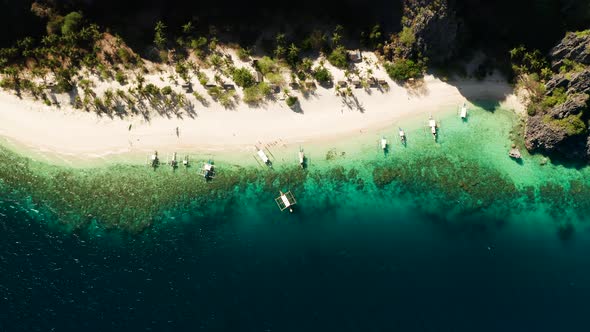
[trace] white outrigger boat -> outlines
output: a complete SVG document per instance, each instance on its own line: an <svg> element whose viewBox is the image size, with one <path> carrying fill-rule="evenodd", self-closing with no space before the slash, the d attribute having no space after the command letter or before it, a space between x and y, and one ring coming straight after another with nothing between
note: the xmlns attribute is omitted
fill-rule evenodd
<svg viewBox="0 0 590 332"><path fill-rule="evenodd" d="M406 143L406 136L404 131L400 126L399 131L399 133L400 139L403 145L404 144Z"/></svg>
<svg viewBox="0 0 590 332"><path fill-rule="evenodd" d="M280 196L276 198L275 199L275 203L276 202L280 210L283 211L288 208L290 213L294 212L292 207L297 203L293 195L290 191L284 193L280 190Z"/></svg>
<svg viewBox="0 0 590 332"><path fill-rule="evenodd" d="M188 167L189 167L189 157L190 156L186 155L183 160L182 162L183 166Z"/></svg>
<svg viewBox="0 0 590 332"><path fill-rule="evenodd" d="M381 149L385 152L387 152L388 145L387 140L385 137L386 136L383 136L380 141L380 143Z"/></svg>
<svg viewBox="0 0 590 332"><path fill-rule="evenodd" d="M302 148L300 146L300 149L298 153L298 158L299 164L301 168L305 168L305 156Z"/></svg>
<svg viewBox="0 0 590 332"><path fill-rule="evenodd" d="M467 116L467 107L465 102L464 102L462 107L461 108L460 112L460 116L462 120L466 120Z"/></svg>
<svg viewBox="0 0 590 332"><path fill-rule="evenodd" d="M436 141L437 137L437 124L435 120L433 119L432 115L430 115L429 122L429 126L431 130L431 132L435 141Z"/></svg>
<svg viewBox="0 0 590 332"><path fill-rule="evenodd" d="M272 167L272 163L271 161L266 154L261 148L256 147L258 157L261 159L263 163L269 167Z"/></svg>

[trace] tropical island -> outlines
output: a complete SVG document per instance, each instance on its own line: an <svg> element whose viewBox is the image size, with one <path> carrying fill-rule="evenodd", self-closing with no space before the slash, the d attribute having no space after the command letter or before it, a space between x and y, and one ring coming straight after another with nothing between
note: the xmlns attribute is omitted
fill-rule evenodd
<svg viewBox="0 0 590 332"><path fill-rule="evenodd" d="M273 10L272 15L255 6L231 8L242 13L242 20L215 15L216 5L149 4L47 0L18 2L7 15L30 24L0 47L0 133L5 163L0 178L10 192L31 194L33 204L45 204L74 228L97 224L107 228L121 227L142 231L165 211L194 207L195 201L227 200L222 206L231 204L232 190L245 190L254 182L270 193L295 188L302 192L312 184L347 183L355 190L380 195L383 190L402 191L416 197L432 193L443 205L461 202L459 209L467 214L525 211L543 202L551 211L561 209L565 196L585 192L584 175L566 167L587 164L589 151L588 110L590 45L585 1L539 5L534 1L521 5L539 12L526 22L515 18L504 2L483 5L448 1L404 1L387 8L371 6L361 20L355 18L353 2L342 2L343 10L327 17L305 10L305 4ZM155 173L143 164L154 164L157 159L176 168L181 160L221 164L216 179L206 184L196 181L197 171L168 173L168 167ZM559 221L566 235L585 202L569 200L572 218ZM499 23L474 19L469 13L477 9L497 14ZM275 160L278 172L268 173L259 162L268 163ZM55 184L70 195L66 197L54 191ZM304 151L312 163L304 163L300 154ZM113 204L97 204L102 196ZM548 177L562 184L545 183ZM164 196L157 188L168 188ZM297 166L312 165L308 171Z"/></svg>

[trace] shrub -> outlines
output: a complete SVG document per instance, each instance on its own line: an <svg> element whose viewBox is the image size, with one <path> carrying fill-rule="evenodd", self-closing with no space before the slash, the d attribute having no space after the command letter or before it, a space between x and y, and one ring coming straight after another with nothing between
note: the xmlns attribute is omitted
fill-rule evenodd
<svg viewBox="0 0 590 332"><path fill-rule="evenodd" d="M61 27L61 31L63 35L65 35L74 34L78 32L82 23L83 17L83 15L79 12L71 12L64 17L63 25Z"/></svg>
<svg viewBox="0 0 590 332"><path fill-rule="evenodd" d="M221 96L222 92L221 88L217 86L213 87L208 89L208 94L214 99L212 100L216 100Z"/></svg>
<svg viewBox="0 0 590 332"><path fill-rule="evenodd" d="M298 99L296 96L289 96L286 100L286 104L290 107L292 107L297 103Z"/></svg>
<svg viewBox="0 0 590 332"><path fill-rule="evenodd" d="M255 79L252 73L247 68L243 67L242 68L238 68L233 70L232 73L232 77L234 81L238 86L246 88L248 87L252 87L255 83Z"/></svg>
<svg viewBox="0 0 590 332"><path fill-rule="evenodd" d="M161 89L161 93L164 95L170 95L172 92L172 88L170 86L166 86Z"/></svg>
<svg viewBox="0 0 590 332"><path fill-rule="evenodd" d="M408 27L404 27L398 36L399 38L400 43L401 43L406 46L409 47L413 45L415 41L415 35L412 29Z"/></svg>
<svg viewBox="0 0 590 332"><path fill-rule="evenodd" d="M118 70L115 75L115 78L118 83L122 85L125 85L127 82L127 77L122 70Z"/></svg>
<svg viewBox="0 0 590 332"><path fill-rule="evenodd" d="M346 50L343 46L338 46L340 47L335 48L328 57L328 61L333 65L338 68L343 69L347 68L348 64L348 56Z"/></svg>
<svg viewBox="0 0 590 332"><path fill-rule="evenodd" d="M552 107L563 103L567 100L567 95L564 88L556 88L556 89L552 91L551 95L546 97L545 98L542 103L542 105L546 108Z"/></svg>
<svg viewBox="0 0 590 332"><path fill-rule="evenodd" d="M245 61L249 60L250 56L250 51L249 49L245 49L241 47L237 50L237 55L240 60Z"/></svg>
<svg viewBox="0 0 590 332"><path fill-rule="evenodd" d="M257 104L261 102L266 96L270 95L271 91L270 87L266 82L262 82L258 84L244 89L244 94L243 101L250 104Z"/></svg>
<svg viewBox="0 0 590 332"><path fill-rule="evenodd" d="M278 66L274 60L267 56L263 56L257 63L257 68L262 74L266 76L267 74L277 72L278 70Z"/></svg>
<svg viewBox="0 0 590 332"><path fill-rule="evenodd" d="M543 119L544 122L557 129L561 129L565 131L569 136L574 136L584 134L587 130L587 126L581 118L582 113L577 115L571 115L562 119L555 119L548 115L546 115Z"/></svg>
<svg viewBox="0 0 590 332"><path fill-rule="evenodd" d="M323 67L316 68L313 72L313 76L318 82L323 83L328 82L332 80L332 76L328 69L322 66Z"/></svg>
<svg viewBox="0 0 590 332"><path fill-rule="evenodd" d="M411 78L418 78L422 76L425 69L424 64L420 61L416 62L412 60L408 59L403 59L397 61L393 63L388 62L384 63L384 68L392 80L399 82L404 82Z"/></svg>
<svg viewBox="0 0 590 332"><path fill-rule="evenodd" d="M232 107L234 104L234 98L235 92L234 90L230 90L228 91L222 92L219 96L219 102L223 107L228 108Z"/></svg>

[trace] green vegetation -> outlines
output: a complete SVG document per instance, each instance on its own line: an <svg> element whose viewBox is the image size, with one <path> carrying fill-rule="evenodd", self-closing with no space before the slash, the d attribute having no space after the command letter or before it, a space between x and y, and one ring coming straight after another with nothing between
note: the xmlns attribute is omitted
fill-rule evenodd
<svg viewBox="0 0 590 332"><path fill-rule="evenodd" d="M314 69L313 72L313 76L318 82L322 83L326 83L332 81L333 78L331 73L324 66L320 66L320 67Z"/></svg>
<svg viewBox="0 0 590 332"><path fill-rule="evenodd" d="M512 68L514 72L518 75L535 73L540 74L546 74L549 67L549 63L548 62L543 55L539 50L528 51L524 46L520 46L510 50L510 56L512 64Z"/></svg>
<svg viewBox="0 0 590 332"><path fill-rule="evenodd" d="M559 71L560 73L579 72L584 71L586 67L582 64L568 59L563 59L562 65L560 66Z"/></svg>
<svg viewBox="0 0 590 332"><path fill-rule="evenodd" d="M194 90L193 95L197 101L199 101L202 105L207 106L207 101L204 96L199 93L200 92L195 91Z"/></svg>
<svg viewBox="0 0 590 332"><path fill-rule="evenodd" d="M415 42L415 35L412 29L406 26L405 26L399 34L398 37L400 42L407 47L408 47L412 46Z"/></svg>
<svg viewBox="0 0 590 332"><path fill-rule="evenodd" d="M289 65L293 68L299 63L300 59L300 49L293 43L292 42L287 51L286 60Z"/></svg>
<svg viewBox="0 0 590 332"><path fill-rule="evenodd" d="M256 105L261 103L266 97L270 96L271 92L270 86L266 82L262 82L255 85L244 89L244 94L243 101L250 104Z"/></svg>
<svg viewBox="0 0 590 332"><path fill-rule="evenodd" d="M154 29L154 44L160 49L164 49L167 43L167 40L165 31L167 27L166 27L162 21L158 21Z"/></svg>
<svg viewBox="0 0 590 332"><path fill-rule="evenodd" d="M549 108L563 103L567 100L567 96L566 92L564 88L556 88L552 93L550 96L545 97L545 98L542 102L542 106L546 108Z"/></svg>
<svg viewBox="0 0 590 332"><path fill-rule="evenodd" d="M585 37L590 35L590 29L585 29L587 30L573 32L577 35L575 36L581 37L579 38Z"/></svg>
<svg viewBox="0 0 590 332"><path fill-rule="evenodd" d="M63 24L61 27L61 31L63 35L69 35L73 34L78 33L81 27L83 19L83 16L81 12L71 12L64 17Z"/></svg>
<svg viewBox="0 0 590 332"><path fill-rule="evenodd" d="M392 62L394 63L388 62L384 63L384 67L390 78L397 82L404 82L412 78L418 78L422 77L424 72L427 69L422 61L415 61L408 59L403 59Z"/></svg>
<svg viewBox="0 0 590 332"><path fill-rule="evenodd" d="M571 115L562 119L555 119L548 115L544 116L543 121L556 129L565 131L568 136L574 136L583 134L587 132L587 127L585 123L581 118L582 114L576 115Z"/></svg>
<svg viewBox="0 0 590 332"><path fill-rule="evenodd" d="M123 71L119 70L115 73L115 79L119 84L123 85L127 84L127 77Z"/></svg>
<svg viewBox="0 0 590 332"><path fill-rule="evenodd" d="M246 88L251 87L255 84L255 79L252 73L247 68L243 67L241 68L237 68L232 71L232 78L234 81L238 86Z"/></svg>
<svg viewBox="0 0 590 332"><path fill-rule="evenodd" d="M238 47L237 54L238 58L242 61L248 61L251 55L251 53L249 49L247 49L240 47L239 49Z"/></svg>
<svg viewBox="0 0 590 332"><path fill-rule="evenodd" d="M298 102L298 98L295 96L289 96L286 100L286 104L290 107L292 107Z"/></svg>
<svg viewBox="0 0 590 332"><path fill-rule="evenodd" d="M173 92L171 87L170 86L166 86L162 88L161 87L161 91L162 95L169 95L173 93L171 92Z"/></svg>
<svg viewBox="0 0 590 332"><path fill-rule="evenodd" d="M267 56L263 56L257 63L257 68L263 75L267 75L269 73L274 73L278 72L279 68L278 64L274 60Z"/></svg>
<svg viewBox="0 0 590 332"><path fill-rule="evenodd" d="M328 57L328 61L333 65L338 68L342 69L346 69L348 66L348 55L346 49L342 46L337 46L331 53Z"/></svg>

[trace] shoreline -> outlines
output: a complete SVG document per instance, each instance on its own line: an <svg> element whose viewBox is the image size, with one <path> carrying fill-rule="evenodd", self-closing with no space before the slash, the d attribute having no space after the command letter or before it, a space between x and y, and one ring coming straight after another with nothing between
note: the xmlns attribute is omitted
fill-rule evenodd
<svg viewBox="0 0 590 332"><path fill-rule="evenodd" d="M219 154L226 155L252 153L254 145L265 145L272 142L288 145L329 143L345 138L351 138L360 133L372 133L400 122L406 122L424 117L425 122L429 113L435 117L440 110L458 107L466 100L469 104L480 100L497 101L506 108L521 112L523 107L513 92L513 87L496 75L486 80L459 80L448 83L428 74L418 91L408 90L389 81L390 89L383 92L373 88L369 94L363 90L354 90L358 103L364 111L343 106L342 98L335 95L333 90L320 87L306 99L300 96L301 113L295 112L279 102L270 102L255 109L242 103L232 110L227 110L216 104L205 107L198 107L196 118L153 118L149 122L138 116L126 118L109 118L66 107L62 109L46 106L28 99L20 99L5 92L0 92L0 136L3 144L22 154L51 163L64 164L71 166L97 164L126 160L141 162L142 157L155 151L192 151L203 154Z"/></svg>

